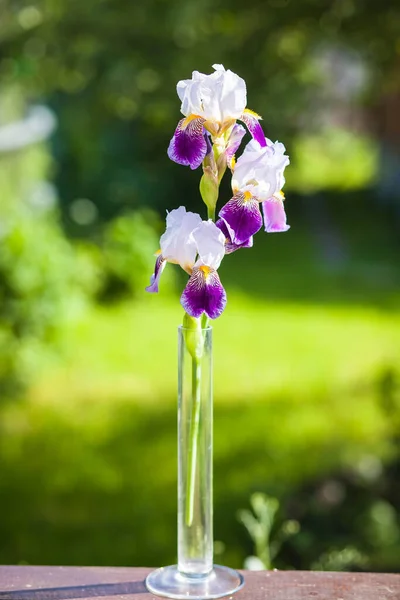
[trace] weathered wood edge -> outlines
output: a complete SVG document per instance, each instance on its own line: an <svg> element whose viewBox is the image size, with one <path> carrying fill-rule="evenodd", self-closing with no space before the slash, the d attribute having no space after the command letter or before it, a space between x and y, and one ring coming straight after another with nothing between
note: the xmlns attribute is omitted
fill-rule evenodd
<svg viewBox="0 0 400 600"><path fill-rule="evenodd" d="M139 600L138 594L144 599L156 598L147 592L144 583L145 577L152 569L148 568L114 567L63 567L41 566L0 566L0 600L73 600L77 598L84 600L100 597L104 600ZM254 572L242 571L245 577L245 587L235 595L235 600L400 600L400 574L369 573L353 573L290 571L268 571Z"/></svg>

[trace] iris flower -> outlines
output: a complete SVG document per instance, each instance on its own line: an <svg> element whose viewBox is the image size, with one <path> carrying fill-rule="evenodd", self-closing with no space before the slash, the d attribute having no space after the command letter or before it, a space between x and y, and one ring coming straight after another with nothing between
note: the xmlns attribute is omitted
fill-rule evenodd
<svg viewBox="0 0 400 600"><path fill-rule="evenodd" d="M229 225L225 220L221 218L216 223L216 225L221 231L225 237L225 253L229 254L241 248L249 248L253 246L253 237L248 238L244 243L238 244L234 242L235 237L235 233Z"/></svg>
<svg viewBox="0 0 400 600"><path fill-rule="evenodd" d="M187 210L182 206L168 213L166 221L167 226L165 232L160 239L160 250L157 255L154 273L151 278L150 285L145 289L149 292L158 292L158 285L161 274L167 262L178 264L191 276L181 296L181 303L186 312L193 317L200 317L204 312L209 318L214 319L221 315L226 305L226 294L219 277L217 271L225 254L225 236L217 226L210 220L204 222L198 214L185 211Z"/></svg>
<svg viewBox="0 0 400 600"><path fill-rule="evenodd" d="M278 142L273 143L265 137L264 145L260 145L256 140L250 141L233 167L232 186L234 196L220 210L219 215L229 232L231 241L234 245L240 247L247 243L256 232L262 227L263 221L259 205L262 204L265 230L269 232L276 232L287 231L289 227L286 222L286 216L283 204L284 196L281 190L285 182L283 173L285 168L289 163L289 159L285 152L285 146Z"/></svg>
<svg viewBox="0 0 400 600"><path fill-rule="evenodd" d="M259 122L261 118L258 114L246 108L247 98L246 85L244 80L230 70L225 70L224 65L214 64L214 73L207 75L196 71L192 72L192 79L179 81L177 85L177 92L181 102L181 111L185 118L180 120L168 149L168 156L175 162L195 169L199 167L208 152L207 133L211 134L212 140L221 153L231 147L237 142L236 150L245 132L243 128L234 128L236 120L243 121L254 139L258 141L261 146L265 144L265 138ZM233 134L234 140L229 142Z"/></svg>

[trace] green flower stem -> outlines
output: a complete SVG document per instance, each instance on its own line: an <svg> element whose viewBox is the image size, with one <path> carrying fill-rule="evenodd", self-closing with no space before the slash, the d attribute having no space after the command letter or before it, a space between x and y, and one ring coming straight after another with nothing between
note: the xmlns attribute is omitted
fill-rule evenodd
<svg viewBox="0 0 400 600"><path fill-rule="evenodd" d="M186 522L187 526L191 526L193 521L194 511L195 486L196 482L196 466L198 450L198 443L200 419L201 391L201 367L197 359L193 357L192 362L192 404L190 430L189 436L188 459L188 463L186 489Z"/></svg>
<svg viewBox="0 0 400 600"><path fill-rule="evenodd" d="M192 351L192 400L191 417L188 449L186 491L186 509L185 518L187 527L193 524L196 477L196 466L198 451L198 446L201 406L201 368L199 358ZM207 207L207 217L215 223L216 201L218 199L219 183L218 181L216 192L217 196L215 202L210 205L207 201L207 194L208 188L204 185L200 184L200 191L203 199ZM201 324L203 328L208 327L208 319L206 315L203 315ZM217 159L220 155L214 145L214 154ZM207 167L206 160L203 164L205 170Z"/></svg>
<svg viewBox="0 0 400 600"><path fill-rule="evenodd" d="M208 317L204 312L201 318L201 325L202 329L205 329L209 327L209 319Z"/></svg>

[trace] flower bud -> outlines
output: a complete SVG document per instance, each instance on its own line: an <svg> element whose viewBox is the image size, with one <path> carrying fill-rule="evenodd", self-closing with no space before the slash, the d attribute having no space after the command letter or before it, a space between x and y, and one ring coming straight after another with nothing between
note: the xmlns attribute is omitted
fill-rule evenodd
<svg viewBox="0 0 400 600"><path fill-rule="evenodd" d="M200 192L203 200L206 205L211 211L215 211L215 207L218 199L219 187L218 177L215 174L213 170L210 166L205 166L203 175L200 181Z"/></svg>
<svg viewBox="0 0 400 600"><path fill-rule="evenodd" d="M227 159L226 152L224 152L218 157L217 161L218 181L218 183L220 183L225 173L227 166Z"/></svg>

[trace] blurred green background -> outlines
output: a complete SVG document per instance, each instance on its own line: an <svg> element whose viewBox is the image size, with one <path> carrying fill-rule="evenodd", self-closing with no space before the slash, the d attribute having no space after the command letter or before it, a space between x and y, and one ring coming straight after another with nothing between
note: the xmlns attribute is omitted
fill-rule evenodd
<svg viewBox="0 0 400 600"><path fill-rule="evenodd" d="M237 568L256 550L239 514L256 491L279 499L273 535L279 538L287 520L295 526L272 561L277 568L400 570L400 266L400 9L397 0L247 0L149 0L140 3L123 0L0 0L0 563L155 566L176 560L176 328L183 318L178 299L186 276L169 265L158 296L145 295L166 210L183 204L192 210L203 211L197 187L201 174L169 162L165 151L180 115L175 86L195 69L208 73L216 62L240 74L248 84L248 106L262 115L266 136L284 142L292 161L287 170L286 207L291 230L281 235L258 233L254 248L228 256L219 271L229 297L228 309L214 327L215 367L215 518L216 560ZM229 181L222 186L221 201L229 199Z"/></svg>

